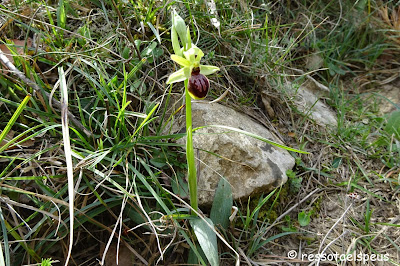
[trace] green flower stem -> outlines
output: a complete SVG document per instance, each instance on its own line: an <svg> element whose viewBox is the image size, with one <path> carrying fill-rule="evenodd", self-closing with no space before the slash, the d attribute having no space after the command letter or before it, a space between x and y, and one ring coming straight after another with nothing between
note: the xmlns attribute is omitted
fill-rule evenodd
<svg viewBox="0 0 400 266"><path fill-rule="evenodd" d="M197 181L195 159L194 154L192 134L192 127L191 98L188 91L188 78L184 82L185 87L186 119L187 140L186 141L186 153L188 168L188 178L190 198L190 202L192 209L192 215L196 215L193 210L198 211L197 185Z"/></svg>

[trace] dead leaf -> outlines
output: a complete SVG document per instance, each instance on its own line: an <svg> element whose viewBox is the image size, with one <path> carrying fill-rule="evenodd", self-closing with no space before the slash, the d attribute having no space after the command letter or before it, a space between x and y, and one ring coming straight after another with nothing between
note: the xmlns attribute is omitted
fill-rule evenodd
<svg viewBox="0 0 400 266"><path fill-rule="evenodd" d="M264 106L265 110L270 118L275 118L275 113L271 105L271 100L270 96L269 96L267 91L262 91L261 96L262 102Z"/></svg>
<svg viewBox="0 0 400 266"><path fill-rule="evenodd" d="M25 53L25 45L27 45L29 49L30 48L32 47L32 40L33 39L29 38L25 41L26 40L16 40L18 39L10 40L15 44L7 44L9 45L4 44L0 44L0 49L7 58L12 64L14 64L13 55L10 50L9 47L13 47L14 46L17 53L22 56L30 56L26 54ZM3 62L1 62L2 68L1 70L0 68L0 74L6 74L9 72Z"/></svg>
<svg viewBox="0 0 400 266"><path fill-rule="evenodd" d="M12 130L10 130L6 135L4 139L1 141L0 146L1 147L7 144L9 141L10 140L14 137L14 131ZM1 130L0 133L2 132Z"/></svg>
<svg viewBox="0 0 400 266"><path fill-rule="evenodd" d="M15 46L16 48L16 52L20 55L24 55L24 52L25 42L28 47L28 48L32 47L32 39L28 37L27 41L23 40L16 40L18 39L10 40L15 44L10 44L8 45L4 44L0 44L0 49L11 62L14 63L13 56L9 48L9 46Z"/></svg>

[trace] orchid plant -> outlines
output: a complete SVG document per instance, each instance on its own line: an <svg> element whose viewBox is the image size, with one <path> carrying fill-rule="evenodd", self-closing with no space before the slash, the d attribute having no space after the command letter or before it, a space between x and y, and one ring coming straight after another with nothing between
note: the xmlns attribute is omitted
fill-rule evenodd
<svg viewBox="0 0 400 266"><path fill-rule="evenodd" d="M170 75L166 83L170 84L184 81L186 110L186 131L187 129L186 153L188 168L188 178L190 198L190 203L193 210L198 212L197 183L196 168L194 155L192 133L192 125L191 102L192 99L204 99L208 92L210 85L209 80L205 76L214 73L220 69L215 66L199 64L204 54L201 49L192 43L189 27L187 27L183 19L173 10L172 15L171 39L174 52L171 56L172 60L181 66L181 68ZM191 213L195 215L195 211Z"/></svg>
<svg viewBox="0 0 400 266"><path fill-rule="evenodd" d="M182 18L173 10L172 15L171 39L174 52L171 56L172 60L182 67L170 75L166 83L171 84L183 81L185 90L186 116L186 153L188 168L188 179L190 198L190 202L192 210L192 216L197 216L198 212L197 181L195 159L193 145L192 133L198 128L192 129L192 118L191 101L205 98L210 87L210 83L206 76L216 72L220 69L215 66L201 64L201 60L204 54L197 46L192 43L189 29ZM239 255L224 239L214 228L214 220L221 221L224 219L215 219L204 217L191 218L189 222L205 255L212 266L219 265L219 261L217 241L217 236L237 255L236 266L240 265ZM243 130L221 125L208 125L208 127L217 127L249 136L270 144L290 151L302 153L308 153L300 150L294 149ZM228 183L225 187L230 189L224 189L222 184L220 191L215 193L220 193L220 197L214 201L217 210L230 205L223 204L223 199L230 197L232 200L232 192ZM228 222L229 216L223 218ZM199 258L203 257L200 254L196 253ZM270 193L271 197L275 191ZM229 207L228 214L231 211Z"/></svg>

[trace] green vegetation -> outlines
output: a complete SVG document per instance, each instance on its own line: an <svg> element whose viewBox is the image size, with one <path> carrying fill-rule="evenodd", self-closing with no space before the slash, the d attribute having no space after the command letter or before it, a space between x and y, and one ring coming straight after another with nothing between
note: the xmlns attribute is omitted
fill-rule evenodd
<svg viewBox="0 0 400 266"><path fill-rule="evenodd" d="M400 175L400 106L383 93L383 86L398 83L400 12L399 3L370 0L352 1L193 1L105 1L85 0L33 1L10 1L0 4L1 23L0 116L0 211L1 236L0 265L51 265L69 259L70 265L93 265L117 258L114 246L129 247L132 264L199 264L203 265L266 264L276 259L287 260L282 255L301 246L302 253L386 254L394 266L399 252L398 231ZM220 180L212 208L197 205L192 189L196 186L194 152L176 142L181 138L188 138L198 130L187 123L187 133L172 132L171 127L184 108L190 118L190 97L181 98L188 90L189 80L166 86L168 77L181 68L171 60L171 54L180 55L180 48L185 46L181 32L171 33L173 9L181 17L191 33L191 41L204 53L201 64L215 66L221 70L208 72L211 86L207 98L243 110L248 110L283 139L285 146L233 128L223 127L288 149L297 162L294 169L287 172L288 182L282 186L239 201L232 200L232 190L224 178ZM321 88L318 95L336 115L337 124L327 128L315 122L310 115L299 108L290 86L296 93L307 82ZM386 104L396 111L384 115L382 108ZM170 41L179 36L180 47ZM175 57L180 65L185 67L187 62ZM265 94L270 100L265 105Z"/></svg>

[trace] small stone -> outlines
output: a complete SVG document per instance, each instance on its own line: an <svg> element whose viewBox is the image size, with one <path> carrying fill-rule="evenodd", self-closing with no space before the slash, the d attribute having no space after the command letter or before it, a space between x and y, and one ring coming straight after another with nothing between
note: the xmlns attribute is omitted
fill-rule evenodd
<svg viewBox="0 0 400 266"><path fill-rule="evenodd" d="M318 93L314 91L310 84L306 82L298 87L297 87L289 83L285 85L289 94L293 95L294 99L294 103L300 112L308 116L312 119L318 124L322 126L326 126L334 128L338 127L337 126L337 122L336 113L320 99L317 95Z"/></svg>

